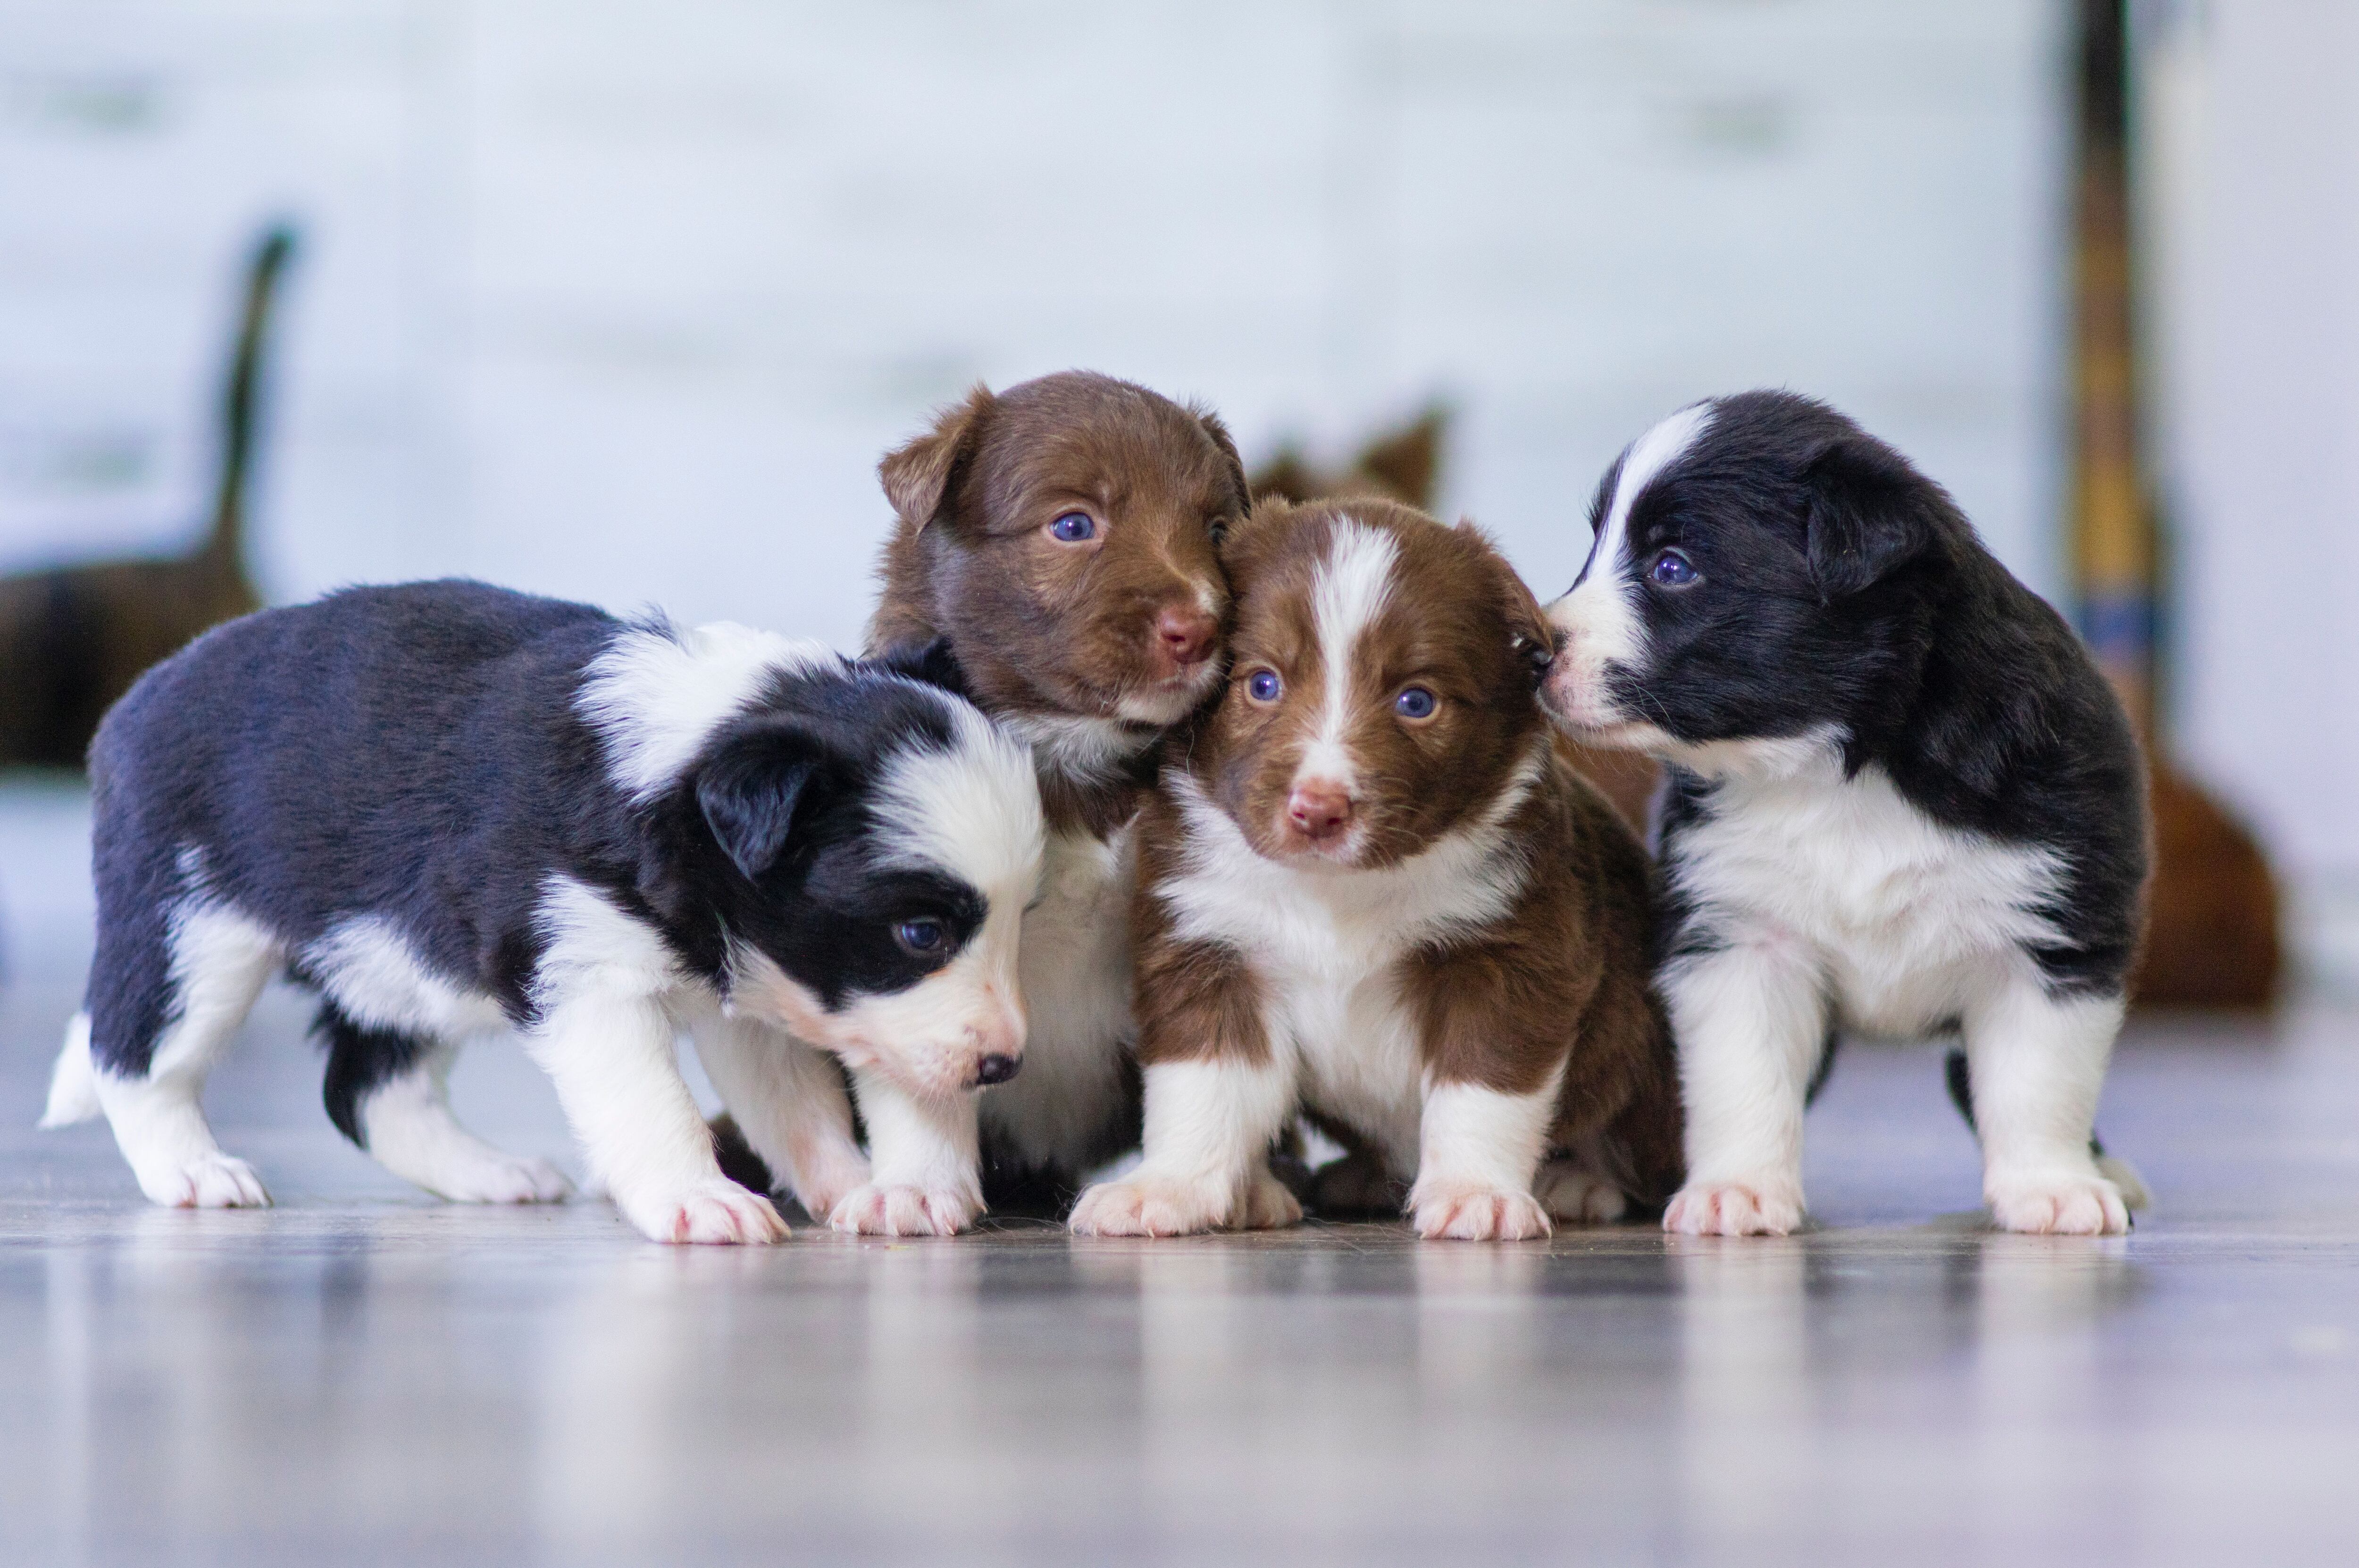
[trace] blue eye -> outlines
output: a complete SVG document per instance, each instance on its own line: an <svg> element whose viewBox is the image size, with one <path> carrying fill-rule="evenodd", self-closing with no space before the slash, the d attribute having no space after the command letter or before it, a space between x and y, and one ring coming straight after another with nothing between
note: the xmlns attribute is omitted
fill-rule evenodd
<svg viewBox="0 0 2359 1568"><path fill-rule="evenodd" d="M1265 668L1255 671L1247 679L1246 688L1249 698L1259 703L1276 702L1283 689L1282 681L1275 672Z"/></svg>
<svg viewBox="0 0 2359 1568"><path fill-rule="evenodd" d="M1053 537L1061 542L1071 543L1084 542L1095 536L1097 526L1094 519L1085 513L1071 512L1060 515L1051 523L1049 530Z"/></svg>
<svg viewBox="0 0 2359 1568"><path fill-rule="evenodd" d="M1647 573L1648 579L1658 587L1676 588L1690 586L1699 579L1699 574L1690 560L1678 549L1666 549L1658 555L1650 565Z"/></svg>
<svg viewBox="0 0 2359 1568"><path fill-rule="evenodd" d="M1432 716L1438 706L1438 700L1432 692L1421 687L1410 687L1404 689L1397 695L1394 706L1397 714L1412 719L1422 719Z"/></svg>
<svg viewBox="0 0 2359 1568"><path fill-rule="evenodd" d="M947 941L947 933L940 922L928 919L903 922L895 928L894 935L897 943L912 954L929 956L938 953Z"/></svg>

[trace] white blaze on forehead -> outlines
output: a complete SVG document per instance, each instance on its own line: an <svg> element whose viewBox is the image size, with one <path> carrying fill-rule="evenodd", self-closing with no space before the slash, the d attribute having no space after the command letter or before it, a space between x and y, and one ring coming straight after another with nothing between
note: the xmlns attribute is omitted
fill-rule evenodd
<svg viewBox="0 0 2359 1568"><path fill-rule="evenodd" d="M893 847L892 858L901 863L929 865L960 878L985 896L995 915L1005 903L1018 913L1030 899L1038 878L1045 835L1039 795L1030 754L1025 747L962 700L936 693L953 725L949 747L909 746L889 760L877 790L875 810Z"/></svg>
<svg viewBox="0 0 2359 1568"><path fill-rule="evenodd" d="M1317 731L1306 749L1295 776L1297 781L1316 777L1332 780L1351 790L1357 786L1356 772L1343 742L1351 713L1351 678L1353 650L1389 600L1398 550L1393 535L1345 517L1334 524L1326 558L1317 568L1312 586L1313 618L1324 682L1323 697Z"/></svg>
<svg viewBox="0 0 2359 1568"><path fill-rule="evenodd" d="M576 700L578 709L602 735L612 777L636 801L643 803L659 795L679 778L715 730L747 705L775 674L841 666L840 656L816 640L791 639L731 623L714 623L679 633L636 627L622 632L588 666Z"/></svg>
<svg viewBox="0 0 2359 1568"><path fill-rule="evenodd" d="M1646 432L1625 450L1589 559L1572 589L1548 609L1549 619L1568 639L1549 684L1557 691L1573 696L1567 716L1585 724L1607 724L1626 717L1609 710L1602 683L1608 665L1634 666L1642 663L1646 646L1645 628L1637 609L1638 582L1624 567L1631 512L1647 488L1694 445L1712 422L1712 405L1701 403L1678 411Z"/></svg>

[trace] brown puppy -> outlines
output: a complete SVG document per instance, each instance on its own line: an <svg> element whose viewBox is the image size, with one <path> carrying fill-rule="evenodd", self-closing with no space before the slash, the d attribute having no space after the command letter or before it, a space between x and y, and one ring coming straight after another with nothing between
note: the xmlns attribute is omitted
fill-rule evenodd
<svg viewBox="0 0 2359 1568"><path fill-rule="evenodd" d="M1218 417L1104 375L1073 371L993 393L980 387L879 464L883 486L898 516L882 563L883 593L870 627L869 652L907 654L941 643L974 703L1031 745L1049 828L1040 895L1023 921L1018 961L1029 1026L1021 1075L963 1101L980 1114L985 1197L991 1206L1062 1210L1086 1171L1136 1141L1138 1078L1130 1058L1128 910L1134 870L1130 832L1161 735L1218 687L1227 595L1215 542L1247 509L1245 476L1234 445ZM742 1134L774 1172L793 1167L749 1125ZM718 1126L725 1161L757 1180L730 1128ZM835 1194L797 1192L814 1214ZM872 1228L858 1217L837 1216L844 1228Z"/></svg>
<svg viewBox="0 0 2359 1568"><path fill-rule="evenodd" d="M1146 1235L1290 1223L1300 1211L1266 1163L1270 1143L1299 1107L1374 1150L1404 1182L1419 1234L1484 1239L1545 1235L1551 1218L1614 1218L1630 1197L1658 1203L1680 1178L1674 1058L1647 988L1648 872L1642 850L1609 806L1557 757L1534 696L1552 636L1527 589L1480 534L1377 499L1297 506L1265 501L1223 553L1238 600L1228 692L1170 743L1162 782L1142 815L1136 924L1138 1055L1145 1071L1145 1162L1131 1177L1087 1192L1071 1218L1082 1233Z"/></svg>

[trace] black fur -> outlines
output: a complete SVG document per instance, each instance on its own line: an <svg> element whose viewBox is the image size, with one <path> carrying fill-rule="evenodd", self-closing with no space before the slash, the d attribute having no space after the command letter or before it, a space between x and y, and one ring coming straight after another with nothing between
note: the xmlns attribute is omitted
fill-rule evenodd
<svg viewBox="0 0 2359 1568"><path fill-rule="evenodd" d="M2144 765L2123 708L2065 622L1990 556L1946 491L1834 409L1792 394L1756 391L1714 401L1710 427L1634 500L1623 559L1583 568L1641 574L1658 551L1674 546L1691 559L1702 582L1684 590L1637 589L1650 652L1644 670L1613 670L1609 690L1622 708L1684 741L1791 737L1831 724L1843 730L1846 770L1879 767L1909 803L1939 825L2060 852L2068 870L2048 915L2065 939L2032 953L2058 993L2120 993L2136 950L2148 856ZM1673 766L1659 829L1666 849L1713 810L1711 782ZM1662 930L1663 957L1709 949L1714 939L1672 889ZM1598 492L1592 525L1602 525L1621 470L1618 462Z"/></svg>
<svg viewBox="0 0 2359 1568"><path fill-rule="evenodd" d="M756 947L832 1010L852 997L903 990L948 961L983 923L983 895L951 873L893 863L896 841L873 810L873 784L908 749L948 749L954 732L945 695L894 672L846 662L777 676L717 729L667 793L638 806L610 778L600 737L576 706L586 666L629 627L597 609L449 581L345 590L311 605L259 612L212 631L142 678L106 719L92 747L99 936L88 994L93 1060L116 1076L142 1076L178 1004L168 939L172 912L190 897L227 904L285 945L292 979L317 983L299 955L340 920L364 914L390 920L427 968L456 988L491 997L518 1026L535 1021L534 975L546 944L535 920L552 873L578 879L656 931L683 968L726 992L728 938ZM330 1003L320 1013L330 1116L358 1142L358 1107L373 1088L418 1063L428 1043L358 1024ZM950 939L922 957L896 943L894 926L919 917L941 922Z"/></svg>

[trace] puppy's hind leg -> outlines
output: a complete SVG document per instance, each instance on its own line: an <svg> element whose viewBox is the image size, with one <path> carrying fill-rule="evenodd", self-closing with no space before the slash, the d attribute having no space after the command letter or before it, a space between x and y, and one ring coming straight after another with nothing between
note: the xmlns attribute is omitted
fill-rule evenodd
<svg viewBox="0 0 2359 1568"><path fill-rule="evenodd" d="M2107 1062L2125 1011L2120 996L2052 997L2035 976L2014 978L1970 1010L1963 1022L1971 1076L1973 1119L1984 1150L1984 1194L1997 1225L2007 1230L2082 1234L2121 1234L2130 1226L2122 1189L2100 1171L2092 1152L2091 1130Z"/></svg>
<svg viewBox="0 0 2359 1568"><path fill-rule="evenodd" d="M330 1117L345 1135L391 1172L452 1202L509 1204L560 1201L571 1189L566 1178L549 1162L512 1156L478 1139L460 1125L449 1108L446 1079L456 1056L456 1046L402 1033L364 1028L331 1002L323 1004L314 1028L329 1052L323 1096Z"/></svg>
<svg viewBox="0 0 2359 1568"><path fill-rule="evenodd" d="M103 903L100 939L90 984L89 1050L96 1098L145 1195L161 1206L189 1207L265 1206L271 1199L250 1165L219 1149L199 1103L205 1080L284 954L267 931L223 906L185 906L168 922L160 910L121 919Z"/></svg>

